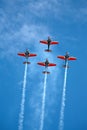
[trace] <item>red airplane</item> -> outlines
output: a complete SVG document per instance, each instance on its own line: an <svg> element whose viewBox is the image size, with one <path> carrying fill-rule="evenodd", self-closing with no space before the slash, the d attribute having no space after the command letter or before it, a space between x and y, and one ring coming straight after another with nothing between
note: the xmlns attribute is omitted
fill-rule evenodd
<svg viewBox="0 0 87 130"><path fill-rule="evenodd" d="M42 72L45 74L47 74L45 73L49 74L51 73L47 71L48 66L49 67L55 66L57 65L53 63L49 63L48 59L47 58L45 62L39 62L36 64L43 66L45 66L45 71Z"/></svg>
<svg viewBox="0 0 87 130"><path fill-rule="evenodd" d="M62 66L65 68L67 68L65 67L69 68L68 61L71 60L76 60L76 57L70 57L68 53L67 51L65 56L57 56L57 58L59 58L63 60L65 60L65 65Z"/></svg>
<svg viewBox="0 0 87 130"><path fill-rule="evenodd" d="M48 49L45 50L46 52L50 52L53 51L49 49L50 47L50 45L54 45L60 43L56 41L51 41L50 37L49 36L47 40L41 40L40 43L45 44L49 45L48 46Z"/></svg>
<svg viewBox="0 0 87 130"><path fill-rule="evenodd" d="M26 58L27 60L27 61L23 62L25 65L26 63L29 64L31 63L29 61L28 63L28 58L31 57L38 56L35 54L31 54L26 48L26 52L20 53L17 54L20 56L22 56Z"/></svg>

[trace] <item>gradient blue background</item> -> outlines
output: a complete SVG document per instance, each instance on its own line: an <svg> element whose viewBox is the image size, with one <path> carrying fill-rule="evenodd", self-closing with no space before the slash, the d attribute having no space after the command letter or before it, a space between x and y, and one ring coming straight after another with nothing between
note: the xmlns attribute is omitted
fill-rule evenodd
<svg viewBox="0 0 87 130"><path fill-rule="evenodd" d="M41 103L42 97L44 76L41 72L45 69L37 65L37 62L41 61L45 61L46 58L48 58L50 62L56 63L58 65L48 70L52 73L48 76L47 83L46 100L45 113L44 126L43 130L58 130L59 125L59 121L61 102L62 90L63 86L64 70L62 67L63 61L57 58L58 55L64 55L67 50L71 56L77 57L77 61L69 62L70 67L68 70L67 84L66 97L66 101L64 121L64 130L87 130L87 76L87 30L87 0L74 1L76 0L65 0L67 1L59 0L43 0L45 1L39 0L36 1L32 0L0 0L0 130L18 130L18 124L22 92L24 71L24 65L21 63L26 60L22 57L17 56L17 52L24 52L27 47L31 53L36 53L38 57L31 58L29 59L31 63L28 67L27 81L26 90L26 97L25 106L23 130L38 130L40 126ZM52 53L47 53L43 51L48 47L38 42L43 39L47 39L49 35L52 39L60 42L59 45L51 46Z"/></svg>

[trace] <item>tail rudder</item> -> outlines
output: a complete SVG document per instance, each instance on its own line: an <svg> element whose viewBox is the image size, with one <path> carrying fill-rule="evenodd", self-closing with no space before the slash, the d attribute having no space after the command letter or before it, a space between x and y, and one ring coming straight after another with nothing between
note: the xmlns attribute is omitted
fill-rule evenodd
<svg viewBox="0 0 87 130"><path fill-rule="evenodd" d="M63 68L69 68L69 65L63 65Z"/></svg>
<svg viewBox="0 0 87 130"><path fill-rule="evenodd" d="M30 64L30 62L26 61L28 62L24 61L26 62L23 62L23 64Z"/></svg>
<svg viewBox="0 0 87 130"><path fill-rule="evenodd" d="M46 71L41 72L44 74L50 74L50 72Z"/></svg>
<svg viewBox="0 0 87 130"><path fill-rule="evenodd" d="M45 52L52 52L52 50L46 49Z"/></svg>

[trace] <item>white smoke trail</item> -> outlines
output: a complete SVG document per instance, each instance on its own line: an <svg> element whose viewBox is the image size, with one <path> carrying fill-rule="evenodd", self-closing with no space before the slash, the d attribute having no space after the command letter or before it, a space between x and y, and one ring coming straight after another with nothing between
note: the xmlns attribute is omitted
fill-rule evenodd
<svg viewBox="0 0 87 130"><path fill-rule="evenodd" d="M26 84L27 70L27 64L25 64L24 78L23 84L22 97L21 104L21 108L19 116L19 123L18 130L23 130L23 126L24 116L24 108L25 100L25 96Z"/></svg>
<svg viewBox="0 0 87 130"><path fill-rule="evenodd" d="M63 91L62 96L62 101L60 115L59 126L59 130L63 130L64 124L64 111L65 107L66 93L66 87L67 73L67 67L65 68L64 79ZM68 64L67 62L66 67Z"/></svg>
<svg viewBox="0 0 87 130"><path fill-rule="evenodd" d="M46 86L47 78L47 74L45 74L44 83L44 88L42 100L42 106L41 113L42 111L41 116L40 129L41 130L43 130L44 120L45 107L45 103L46 91Z"/></svg>

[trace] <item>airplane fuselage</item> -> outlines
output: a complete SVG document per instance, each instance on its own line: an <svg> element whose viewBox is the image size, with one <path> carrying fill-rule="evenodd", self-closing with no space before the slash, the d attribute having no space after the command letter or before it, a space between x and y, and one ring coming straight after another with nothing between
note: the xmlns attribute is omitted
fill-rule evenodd
<svg viewBox="0 0 87 130"><path fill-rule="evenodd" d="M27 59L29 56L29 51L27 51L25 53Z"/></svg>
<svg viewBox="0 0 87 130"><path fill-rule="evenodd" d="M65 56L65 60L68 60L69 56L67 53Z"/></svg>
<svg viewBox="0 0 87 130"><path fill-rule="evenodd" d="M49 63L47 59L45 62L45 67L48 67Z"/></svg>
<svg viewBox="0 0 87 130"><path fill-rule="evenodd" d="M48 43L48 51L50 46L51 40L49 37L47 41Z"/></svg>

